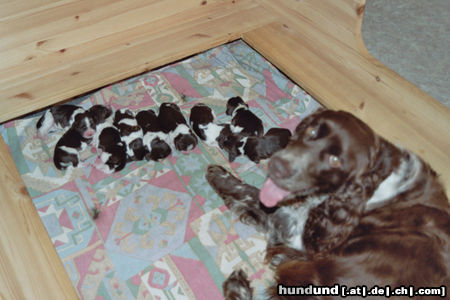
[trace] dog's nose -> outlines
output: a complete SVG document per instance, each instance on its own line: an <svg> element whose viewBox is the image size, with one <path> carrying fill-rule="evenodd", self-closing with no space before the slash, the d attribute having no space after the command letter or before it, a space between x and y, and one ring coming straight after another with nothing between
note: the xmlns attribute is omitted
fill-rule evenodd
<svg viewBox="0 0 450 300"><path fill-rule="evenodd" d="M275 156L274 158L273 156L269 162L268 168L269 166L269 171L272 175L275 178L279 179L283 179L287 178L291 176L291 172L290 163L286 160Z"/></svg>

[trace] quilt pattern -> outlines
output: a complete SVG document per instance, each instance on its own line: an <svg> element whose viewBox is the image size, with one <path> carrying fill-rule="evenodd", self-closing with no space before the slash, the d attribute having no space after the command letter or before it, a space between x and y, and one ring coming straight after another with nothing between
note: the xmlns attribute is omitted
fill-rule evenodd
<svg viewBox="0 0 450 300"><path fill-rule="evenodd" d="M227 162L227 154L220 149L201 143L188 154L176 152L162 161L142 161L130 163L118 173L105 174L90 165L80 168L58 171L53 164L53 148L63 132L52 133L45 141L37 135L35 125L42 112L27 117L2 124L0 130L42 221L73 284L81 299L222 299L222 283L235 268L243 268L251 279L254 290L261 296L271 280L272 271L263 263L265 244L264 235L241 223L227 209L222 201L209 186L205 178L206 167L210 164L222 164L248 183L260 187L265 179L265 161L256 164L245 157L239 157L232 163ZM157 110L161 103L170 101L179 104L187 120L192 106L202 101L213 109L219 121L228 121L225 111L226 101L232 96L240 96L249 104L252 111L263 121L265 130L275 126L285 127L293 130L301 119L319 107L318 103L302 89L290 81L262 57L242 41L236 41L210 50L180 62L117 83L71 101L87 109L94 104L104 104L116 109L126 107L135 110L150 108ZM82 153L83 158L92 163L97 157L91 148ZM101 213L94 219L95 209Z"/></svg>

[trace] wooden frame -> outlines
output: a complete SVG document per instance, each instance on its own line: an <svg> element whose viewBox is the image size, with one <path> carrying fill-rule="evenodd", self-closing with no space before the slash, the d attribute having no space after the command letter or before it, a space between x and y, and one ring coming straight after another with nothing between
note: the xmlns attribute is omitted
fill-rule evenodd
<svg viewBox="0 0 450 300"><path fill-rule="evenodd" d="M439 173L449 192L450 146L450 111L418 88L384 66L367 53L361 37L361 27L365 0L145 0L114 0L80 1L68 0L12 1L0 0L0 123L92 90L238 38L243 39L327 107L350 111L364 120L379 133L395 143L399 143L421 155ZM6 299L56 299L77 298L76 294L50 241L4 142L0 141L0 296Z"/></svg>

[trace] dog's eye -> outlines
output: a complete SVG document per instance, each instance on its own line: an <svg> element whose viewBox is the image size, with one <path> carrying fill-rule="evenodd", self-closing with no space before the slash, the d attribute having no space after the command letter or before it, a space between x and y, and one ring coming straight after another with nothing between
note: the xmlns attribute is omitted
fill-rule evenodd
<svg viewBox="0 0 450 300"><path fill-rule="evenodd" d="M342 163L340 158L338 156L330 154L329 156L328 154L328 162L331 168L337 168L341 167Z"/></svg>
<svg viewBox="0 0 450 300"><path fill-rule="evenodd" d="M318 132L316 127L314 126L310 126L306 128L305 133L308 138L315 138L317 136L317 132Z"/></svg>

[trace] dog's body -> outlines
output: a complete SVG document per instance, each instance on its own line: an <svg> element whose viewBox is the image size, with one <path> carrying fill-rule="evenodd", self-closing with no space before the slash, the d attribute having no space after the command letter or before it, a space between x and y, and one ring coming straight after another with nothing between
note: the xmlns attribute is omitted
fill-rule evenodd
<svg viewBox="0 0 450 300"><path fill-rule="evenodd" d="M267 131L265 135L261 137L257 136L251 136L247 138L243 149L244 154L251 160L257 163L261 160L264 159L270 158L275 152L285 148L288 143L291 136L289 129L283 128L272 128Z"/></svg>
<svg viewBox="0 0 450 300"><path fill-rule="evenodd" d="M96 124L96 133L93 139L93 145L97 152L98 157L101 158L99 162L94 163L94 167L105 173L111 173L122 170L127 163L126 149L126 144L121 140L120 131L113 126L115 114L113 112L111 108L101 105L95 105L89 109L89 110Z"/></svg>
<svg viewBox="0 0 450 300"><path fill-rule="evenodd" d="M231 125L231 129L233 133L242 135L243 136L262 136L264 132L263 124L261 120L254 114L249 110L249 106L245 103L241 97L232 97L227 102L226 115L232 116Z"/></svg>
<svg viewBox="0 0 450 300"><path fill-rule="evenodd" d="M169 139L168 135L163 132L159 124L158 116L156 114L153 110L149 109L149 110L140 111L136 116L137 123L142 129L144 134L143 139L143 145L147 148L148 152L145 158L148 160L152 160L156 161L165 158L171 154L171 146L167 143Z"/></svg>
<svg viewBox="0 0 450 300"><path fill-rule="evenodd" d="M189 127L180 109L176 104L172 103L162 103L159 109L158 119L162 130L165 134L168 134L170 139L173 143L177 151L184 151L191 150L195 148L197 144L197 137L193 133Z"/></svg>
<svg viewBox="0 0 450 300"><path fill-rule="evenodd" d="M148 152L143 142L143 131L138 124L134 114L131 110L127 109L121 109L115 112L114 121L113 125L119 130L121 137L122 141L125 143L127 151L127 161L136 161L144 159Z"/></svg>
<svg viewBox="0 0 450 300"><path fill-rule="evenodd" d="M54 106L49 109L41 116L36 124L36 128L38 133L40 137L46 137L48 133L59 130L66 130L70 128L74 122L75 116L81 113L84 113L84 109L78 106L74 105L66 104Z"/></svg>
<svg viewBox="0 0 450 300"><path fill-rule="evenodd" d="M434 171L415 154L397 147L375 134L367 125L348 113L331 111L320 111L301 121L287 147L275 153L269 162L268 179L261 191L244 183L219 166L208 167L207 179L229 208L239 216L241 220L254 225L266 235L268 243L266 259L276 267L276 283L268 292L273 298L284 298L277 294L277 285L303 287L310 285L321 286L345 285L349 287L363 286L396 287L413 285L417 287L431 286L439 287L450 283L450 208L446 194ZM224 285L225 297L252 293L244 272L233 272ZM298 298L323 298L302 295Z"/></svg>
<svg viewBox="0 0 450 300"><path fill-rule="evenodd" d="M215 124L215 116L213 110L204 104L202 103L198 103L191 108L190 118L189 122L191 127L200 139L210 146L218 146L218 139L220 134L224 127L224 124Z"/></svg>
<svg viewBox="0 0 450 300"><path fill-rule="evenodd" d="M79 163L79 152L83 151L89 143L90 144L96 132L95 129L95 123L90 113L87 111L76 115L70 129L64 133L62 137L58 141L55 147L53 159L56 168L60 170L65 169L70 166L77 167Z"/></svg>
<svg viewBox="0 0 450 300"><path fill-rule="evenodd" d="M94 166L105 173L110 173L117 172L121 170L125 167L127 160L127 148L125 142L122 141L120 133L118 129L114 127L110 126L102 129L99 135L98 140L98 146L100 159L100 163Z"/></svg>

